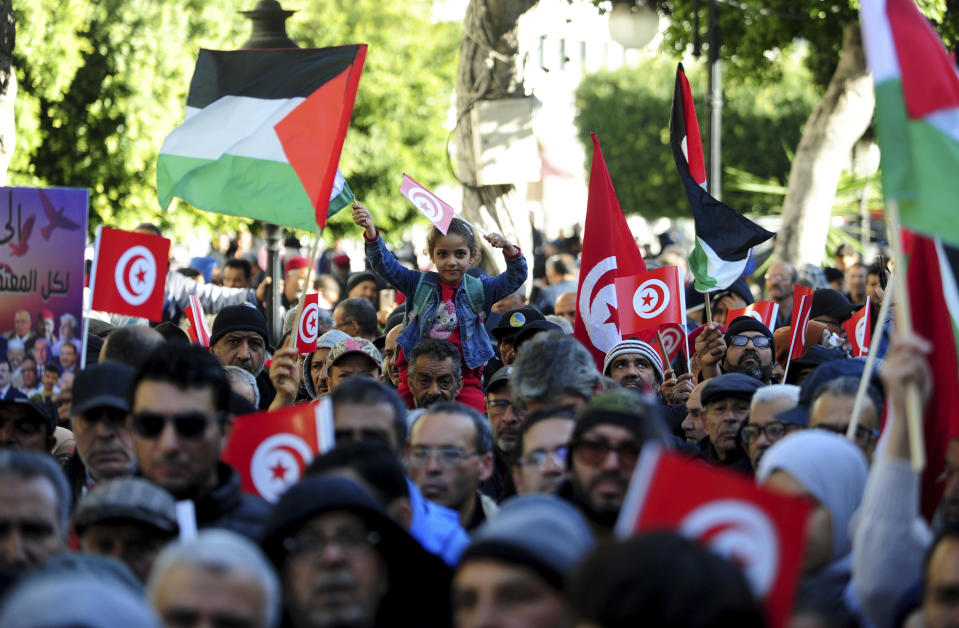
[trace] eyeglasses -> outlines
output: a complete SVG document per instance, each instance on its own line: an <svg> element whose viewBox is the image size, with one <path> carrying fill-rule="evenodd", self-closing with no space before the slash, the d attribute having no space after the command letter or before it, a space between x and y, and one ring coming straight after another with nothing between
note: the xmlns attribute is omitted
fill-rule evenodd
<svg viewBox="0 0 959 628"><path fill-rule="evenodd" d="M879 437L879 430L868 428L862 425L857 425L854 436L856 442L866 444ZM813 428L829 431L840 435L845 436L849 426L837 426L826 424L818 424Z"/></svg>
<svg viewBox="0 0 959 628"><path fill-rule="evenodd" d="M778 274L767 274L764 278L768 281L783 281L787 279L791 279L791 276L784 273Z"/></svg>
<svg viewBox="0 0 959 628"><path fill-rule="evenodd" d="M304 558L317 557L322 555L328 547L335 546L345 554L355 555L361 550L378 544L382 538L377 532L372 531L365 534L358 530L348 530L340 530L331 537L313 534L304 534L294 537L287 537L283 542L283 547L289 554Z"/></svg>
<svg viewBox="0 0 959 628"><path fill-rule="evenodd" d="M770 341L768 337L761 335L756 336L736 335L730 336L730 343L734 346L746 346L751 340L755 348L762 348L770 346Z"/></svg>
<svg viewBox="0 0 959 628"><path fill-rule="evenodd" d="M427 465L431 457L435 456L440 466L447 469L457 467L470 457L477 456L478 452L467 452L458 447L450 446L431 447L425 446L415 446L410 450L408 461L410 465L419 467Z"/></svg>
<svg viewBox="0 0 959 628"><path fill-rule="evenodd" d="M571 450L576 454L582 462L590 466L598 466L603 463L611 452L617 453L621 468L627 468L635 466L641 449L641 444L635 441L626 441L614 446L603 440L584 440L571 442Z"/></svg>
<svg viewBox="0 0 959 628"><path fill-rule="evenodd" d="M519 464L524 467L542 470L546 469L551 460L559 467L564 467L568 456L568 449L565 445L551 450L541 449L532 451L525 457L519 460Z"/></svg>
<svg viewBox="0 0 959 628"><path fill-rule="evenodd" d="M799 428L801 426L780 422L772 422L763 426L759 426L754 424L748 424L743 426L740 432L740 436L743 442L748 444L759 438L760 433L764 434L769 442L774 442L780 439L786 434Z"/></svg>
<svg viewBox="0 0 959 628"><path fill-rule="evenodd" d="M510 400L501 399L499 400L487 400L487 414L503 414L511 404Z"/></svg>
<svg viewBox="0 0 959 628"><path fill-rule="evenodd" d="M345 443L374 440L390 444L390 439L389 434L379 429L371 428L353 429L342 429L334 431L334 438L337 445Z"/></svg>
<svg viewBox="0 0 959 628"><path fill-rule="evenodd" d="M148 412L133 414L131 426L134 432L143 438L154 439L160 436L167 424L172 423L178 436L185 439L194 440L200 439L206 431L211 421L207 415L199 412L178 414L171 416Z"/></svg>

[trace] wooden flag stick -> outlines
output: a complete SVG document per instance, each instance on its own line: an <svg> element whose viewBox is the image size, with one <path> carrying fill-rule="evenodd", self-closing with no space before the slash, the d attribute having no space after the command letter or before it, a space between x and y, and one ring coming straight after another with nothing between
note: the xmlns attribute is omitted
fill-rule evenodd
<svg viewBox="0 0 959 628"><path fill-rule="evenodd" d="M896 262L896 267L893 276L897 298L899 303L895 310L897 334L907 336L913 334L908 289L904 272L906 267L902 247L900 221L897 201L889 200L886 206L886 215L890 242ZM915 382L908 382L906 389L906 419L909 437L911 463L914 471L921 472L926 466L923 428L922 424L923 416L920 392Z"/></svg>
<svg viewBox="0 0 959 628"><path fill-rule="evenodd" d="M294 334L298 328L299 321L303 308L306 294L309 290L313 272L316 263L316 259L319 249L319 245L321 238L323 227L319 227L316 233L310 251L308 268L306 278L296 306L296 314L294 318Z"/></svg>
<svg viewBox="0 0 959 628"><path fill-rule="evenodd" d="M892 299L895 284L887 286L881 305L877 320L878 329L874 330L870 342L869 351L857 392L846 436L851 440L855 440L855 433L858 426L865 397L877 357L878 349L881 343L885 329L885 322ZM876 409L881 412L881 407Z"/></svg>
<svg viewBox="0 0 959 628"><path fill-rule="evenodd" d="M668 353L666 350L664 339L661 332L657 328L657 337L660 349L661 354L664 362L664 370L671 368Z"/></svg>
<svg viewBox="0 0 959 628"><path fill-rule="evenodd" d="M703 323L707 325L712 321L712 315L709 294L708 292L703 294L704 298L704 310L705 314Z"/></svg>

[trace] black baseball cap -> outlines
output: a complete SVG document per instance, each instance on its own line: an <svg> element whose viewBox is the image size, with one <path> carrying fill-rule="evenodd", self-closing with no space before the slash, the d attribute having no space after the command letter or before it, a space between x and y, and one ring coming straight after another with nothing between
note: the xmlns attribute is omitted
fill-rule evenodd
<svg viewBox="0 0 959 628"><path fill-rule="evenodd" d="M71 414L83 414L90 410L100 407L114 408L126 412L130 411L128 396L129 389L134 375L134 370L127 365L114 362L105 362L89 366L76 374L72 389L72 397Z"/></svg>
<svg viewBox="0 0 959 628"><path fill-rule="evenodd" d="M503 314L497 327L491 330L491 335L498 340L509 333L518 332L525 325L533 321L542 321L546 318L541 312L534 308L527 307L508 311Z"/></svg>

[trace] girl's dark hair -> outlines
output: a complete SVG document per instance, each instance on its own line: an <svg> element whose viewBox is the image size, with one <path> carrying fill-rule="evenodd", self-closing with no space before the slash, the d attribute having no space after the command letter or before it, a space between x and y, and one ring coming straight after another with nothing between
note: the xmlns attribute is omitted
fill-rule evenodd
<svg viewBox="0 0 959 628"><path fill-rule="evenodd" d="M463 221L457 218L453 218L450 223L446 235L456 235L462 237L466 240L471 256L477 254L477 246L474 232L472 228ZM434 225L427 238L427 253L431 258L438 239L443 236L442 232Z"/></svg>

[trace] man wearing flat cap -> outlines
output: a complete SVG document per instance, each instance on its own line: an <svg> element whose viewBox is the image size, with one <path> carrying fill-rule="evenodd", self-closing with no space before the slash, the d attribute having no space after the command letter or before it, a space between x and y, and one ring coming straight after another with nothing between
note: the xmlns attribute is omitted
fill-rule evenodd
<svg viewBox="0 0 959 628"><path fill-rule="evenodd" d="M290 488L277 503L265 525L261 546L280 576L286 615L292 628L396 626L434 627L450 625L449 597L450 570L442 560L427 551L387 514L379 502L353 481L344 477L329 475L307 478Z"/></svg>
<svg viewBox="0 0 959 628"><path fill-rule="evenodd" d="M230 365L242 368L256 377L260 395L260 409L267 409L275 398L276 392L264 367L269 349L269 332L266 319L260 311L247 305L236 305L227 307L220 311L213 323L210 339L210 350L224 366Z"/></svg>
<svg viewBox="0 0 959 628"><path fill-rule="evenodd" d="M704 408L706 436L699 444L700 456L707 461L717 465L749 473L751 469L750 461L740 448L738 441L740 428L747 419L753 394L764 385L757 378L740 373L730 373L708 380L701 390L701 402Z"/></svg>

